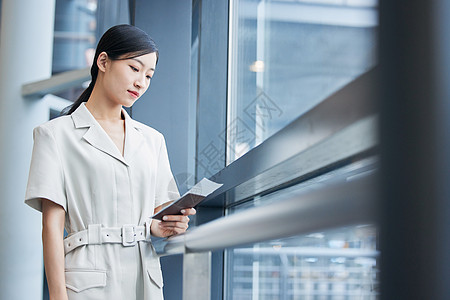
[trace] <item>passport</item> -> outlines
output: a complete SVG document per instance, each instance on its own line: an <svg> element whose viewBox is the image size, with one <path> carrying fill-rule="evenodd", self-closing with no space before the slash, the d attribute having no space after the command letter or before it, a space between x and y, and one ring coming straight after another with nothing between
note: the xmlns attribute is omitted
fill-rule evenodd
<svg viewBox="0 0 450 300"><path fill-rule="evenodd" d="M152 219L162 220L163 216L168 215L181 215L181 209L192 208L202 202L205 198L216 190L223 185L212 181L206 178L204 178L195 185L181 197L170 204L154 215L153 214Z"/></svg>

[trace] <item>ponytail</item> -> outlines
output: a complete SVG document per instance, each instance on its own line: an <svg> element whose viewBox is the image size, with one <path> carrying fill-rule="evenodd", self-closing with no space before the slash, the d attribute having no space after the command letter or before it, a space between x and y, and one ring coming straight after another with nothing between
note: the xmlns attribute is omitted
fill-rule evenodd
<svg viewBox="0 0 450 300"><path fill-rule="evenodd" d="M83 92L75 102L71 105L65 108L61 111L61 115L69 115L73 113L81 104L83 102L87 102L89 98L92 93L94 85L95 84L94 81L91 81L89 85Z"/></svg>

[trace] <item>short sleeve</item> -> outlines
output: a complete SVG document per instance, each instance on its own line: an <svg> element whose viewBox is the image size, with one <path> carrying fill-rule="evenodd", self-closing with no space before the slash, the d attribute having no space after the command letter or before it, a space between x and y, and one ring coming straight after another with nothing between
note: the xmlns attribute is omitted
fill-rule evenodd
<svg viewBox="0 0 450 300"><path fill-rule="evenodd" d="M67 211L67 204L66 195L64 187L64 177L60 154L54 137L51 131L43 125L35 128L33 132L34 143L26 193L25 198L25 203L38 211L42 211L42 198L48 199L60 205Z"/></svg>
<svg viewBox="0 0 450 300"><path fill-rule="evenodd" d="M164 137L162 137L161 145L158 160L158 165L156 181L157 185L156 186L155 208L156 207L166 202L176 200L180 197L177 185L174 178L171 170L168 156L167 149Z"/></svg>

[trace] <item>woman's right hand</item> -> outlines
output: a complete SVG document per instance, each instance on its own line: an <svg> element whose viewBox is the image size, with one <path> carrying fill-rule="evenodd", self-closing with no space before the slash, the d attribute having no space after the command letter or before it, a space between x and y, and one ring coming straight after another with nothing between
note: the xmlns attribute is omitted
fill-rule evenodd
<svg viewBox="0 0 450 300"><path fill-rule="evenodd" d="M188 216L196 215L196 210L193 208L186 208L181 211L182 215L165 215L162 221L156 220L152 220L151 228L151 232L153 236L162 237L167 237L178 234L184 233L187 229L189 225L190 220ZM161 209L157 208L154 213L156 213Z"/></svg>

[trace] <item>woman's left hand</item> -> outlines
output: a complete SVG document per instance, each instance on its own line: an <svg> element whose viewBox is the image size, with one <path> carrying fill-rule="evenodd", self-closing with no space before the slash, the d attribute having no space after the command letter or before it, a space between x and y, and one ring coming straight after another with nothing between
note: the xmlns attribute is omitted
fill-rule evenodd
<svg viewBox="0 0 450 300"><path fill-rule="evenodd" d="M153 220L151 226L151 231L152 235L159 237L168 237L177 234L183 233L187 230L189 221L189 215L195 215L197 211L193 208L188 208L181 211L182 215L167 215L163 217L163 221Z"/></svg>

